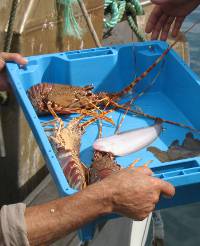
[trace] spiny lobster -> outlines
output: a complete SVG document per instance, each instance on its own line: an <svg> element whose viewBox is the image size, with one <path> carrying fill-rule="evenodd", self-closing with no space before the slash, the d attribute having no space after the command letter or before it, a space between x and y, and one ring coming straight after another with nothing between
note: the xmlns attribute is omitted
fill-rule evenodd
<svg viewBox="0 0 200 246"><path fill-rule="evenodd" d="M55 119L42 125L45 126L53 125L53 128L47 129L45 131L51 131L51 136L50 134L49 139L52 145L58 160L63 170L65 176L68 181L69 185L73 188L78 189L83 189L86 185L86 178L88 174L87 168L81 161L79 156L80 150L80 140L84 130L83 128L79 127L79 123L82 117L75 118L65 127L63 122L61 118L57 117Z"/></svg>
<svg viewBox="0 0 200 246"><path fill-rule="evenodd" d="M49 139L52 145L58 160L63 170L65 176L70 186L75 189L81 190L86 187L89 183L89 179L90 171L80 159L80 152L81 138L84 133L87 126L88 126L109 112L109 111L101 113L98 117L94 117L85 122L81 123L79 122L86 116L82 115L72 119L66 127L62 119L58 117L56 113L50 108L50 113L54 116L54 120L49 121L42 124L45 131L51 133ZM45 128L48 126L54 126L51 128Z"/></svg>
<svg viewBox="0 0 200 246"><path fill-rule="evenodd" d="M95 111L99 109L96 105L98 99L97 95L92 92L93 86L88 86L82 87L66 85L56 84L45 83L41 83L32 87L28 92L29 97L36 111L39 115L44 114L48 114L53 111L58 114L68 114L77 113L83 115L97 117L97 113ZM114 124L112 120L104 116L102 116L104 120Z"/></svg>
<svg viewBox="0 0 200 246"><path fill-rule="evenodd" d="M102 92L96 93L92 92L93 86L89 85L84 87L46 83L41 83L36 85L32 87L28 90L29 97L34 107L38 114L43 114L48 113L51 108L55 112L59 114L67 114L78 113L82 115L89 115L97 118L97 111L101 112L102 108L105 107L111 106L117 109L121 109L126 110L126 105L121 105L118 103L120 98L132 90L135 85L141 80L148 75L157 64L160 63L177 42L179 39L178 37L156 60L148 69L139 76L135 78L133 82L121 91L116 93L112 93ZM137 110L130 109L129 111L137 115L149 118L156 120L158 118L144 113ZM163 122L183 127L195 131L193 128L179 123L168 120L162 119ZM115 123L109 118L105 116L101 118L113 124ZM192 29L196 23L194 23L185 33Z"/></svg>

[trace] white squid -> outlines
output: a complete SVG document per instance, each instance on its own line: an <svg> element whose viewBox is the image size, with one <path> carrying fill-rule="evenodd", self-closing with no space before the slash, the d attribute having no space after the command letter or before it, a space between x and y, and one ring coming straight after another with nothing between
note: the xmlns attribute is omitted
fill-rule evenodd
<svg viewBox="0 0 200 246"><path fill-rule="evenodd" d="M98 139L94 142L93 147L95 150L99 150L99 151L112 153L115 156L124 156L138 151L146 147L152 143L160 134L162 130L162 125L160 121L158 121L153 125L148 127L140 128L129 131L124 132L107 137Z"/></svg>

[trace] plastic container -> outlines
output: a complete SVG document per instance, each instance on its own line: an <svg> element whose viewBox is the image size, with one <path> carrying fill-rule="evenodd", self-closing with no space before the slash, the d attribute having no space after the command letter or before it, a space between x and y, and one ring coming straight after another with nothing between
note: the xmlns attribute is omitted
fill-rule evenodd
<svg viewBox="0 0 200 246"><path fill-rule="evenodd" d="M31 86L43 82L58 83L83 86L93 83L96 92L101 91L116 92L121 90L131 82L137 76L147 69L166 48L167 44L165 42L155 41L154 42L134 43L112 47L98 48L85 50L28 57L29 63L24 69L15 64L11 63L7 64L7 68L10 76L12 86L21 106L34 134L43 154L50 172L57 186L61 196L70 195L77 191L70 188L40 122L49 121L50 117L38 117L34 110L26 92ZM161 63L157 66L141 81L137 85L134 89L133 95L137 94L150 84L154 84L135 102L137 108L148 114L186 124L200 130L200 118L198 114L198 110L200 103L200 92L199 79L184 62L174 51L170 51ZM172 162L162 163L150 152L144 149L136 153L124 157L117 158L118 163L123 167L127 167L134 159L143 158L139 165L149 160L153 160L151 167L154 172L154 175L170 182L176 187L176 194L174 198L169 200L161 199L157 207L158 209L173 206L200 201L200 157L190 158ZM164 124L165 131L162 132L160 136L152 145L164 150L176 139L182 141L189 130L169 124ZM83 135L81 147L81 160L90 167L92 155L92 144L96 138L98 133L98 126L96 123L87 128L86 133ZM132 129L153 124L153 121L143 117L138 117L130 113L126 117L121 129L121 131ZM91 239L95 223L94 222L85 229L81 231L81 239L86 240ZM116 128L106 122L103 126L103 136L112 135ZM111 114L115 122L123 115L122 111L117 111Z"/></svg>

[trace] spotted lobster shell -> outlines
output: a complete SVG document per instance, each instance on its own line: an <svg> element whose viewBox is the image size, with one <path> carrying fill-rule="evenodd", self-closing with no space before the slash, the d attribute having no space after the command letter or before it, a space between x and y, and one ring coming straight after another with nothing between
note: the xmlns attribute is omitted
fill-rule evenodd
<svg viewBox="0 0 200 246"><path fill-rule="evenodd" d="M114 172L119 171L121 168L121 166L117 164L117 163L114 157L111 153L96 151L94 151L94 159L89 172L90 180L89 179L90 184L100 181Z"/></svg>
<svg viewBox="0 0 200 246"><path fill-rule="evenodd" d="M81 190L86 187L87 173L87 167L81 162L79 154L80 152L80 142L83 131L82 129L78 127L78 123L80 123L75 119L71 120L67 126L68 127L63 127L59 133L55 130L54 134L49 137L51 143L54 149L59 162L63 170L65 176L70 186L71 187L75 189Z"/></svg>
<svg viewBox="0 0 200 246"><path fill-rule="evenodd" d="M30 99L35 110L39 114L45 114L50 113L46 104L50 103L52 108L56 113L61 114L66 114L77 113L77 111L83 108L86 109L90 109L91 105L88 101L95 102L96 98L95 94L92 92L93 86L88 85L88 86L83 87L67 85L59 84L45 83L41 83L31 87L27 92Z"/></svg>

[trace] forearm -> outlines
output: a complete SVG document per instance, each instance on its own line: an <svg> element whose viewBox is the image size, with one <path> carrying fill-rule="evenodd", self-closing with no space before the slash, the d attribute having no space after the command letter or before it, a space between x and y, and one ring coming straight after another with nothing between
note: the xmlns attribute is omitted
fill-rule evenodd
<svg viewBox="0 0 200 246"><path fill-rule="evenodd" d="M85 224L91 221L97 217L111 212L111 206L107 195L108 191L106 192L102 190L103 186L100 184L96 184L90 186L83 191L78 193L73 196L60 199L51 202L46 204L32 207L26 209L25 216L26 223L27 227L28 238L31 245L40 245L50 243L61 237L66 235L71 232L79 228Z"/></svg>

